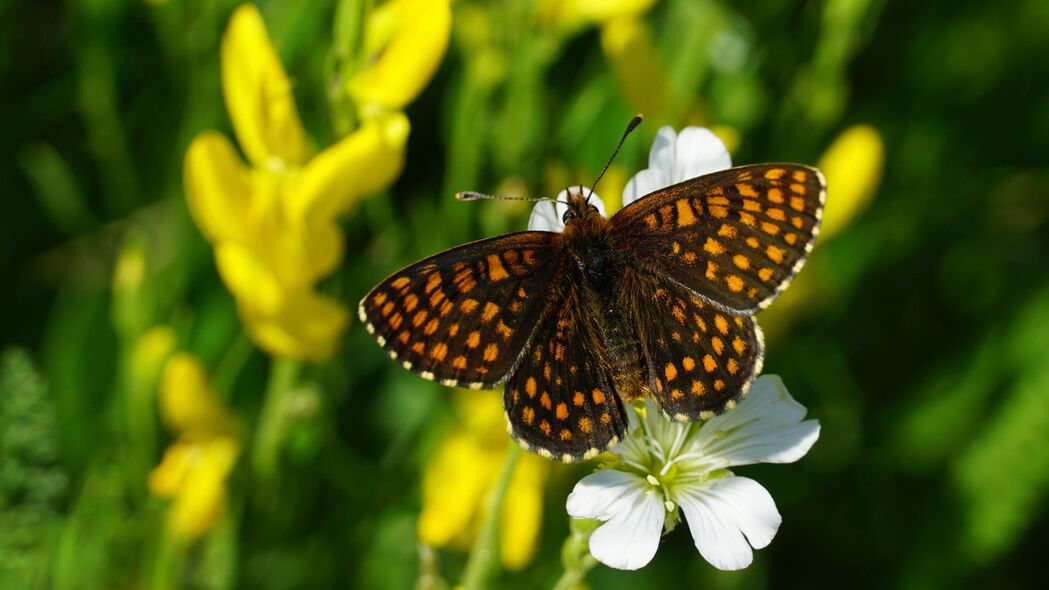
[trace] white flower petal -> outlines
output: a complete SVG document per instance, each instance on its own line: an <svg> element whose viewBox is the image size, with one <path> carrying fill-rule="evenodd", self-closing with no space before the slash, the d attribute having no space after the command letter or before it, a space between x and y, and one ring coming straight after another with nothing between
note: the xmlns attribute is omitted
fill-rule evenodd
<svg viewBox="0 0 1049 590"><path fill-rule="evenodd" d="M657 550L665 519L665 510L662 498L651 489L645 490L633 488L628 496L620 499L614 508L616 512L608 521L596 529L592 534L589 541L590 552L599 561L610 567L625 570L636 570L650 562Z"/></svg>
<svg viewBox="0 0 1049 590"><path fill-rule="evenodd" d="M793 399L778 376L765 375L756 380L746 398L733 410L709 420L700 429L689 452L700 454L715 468L758 463L788 463L796 461L806 454L819 437L820 427L817 420L802 421L806 412L806 408Z"/></svg>
<svg viewBox="0 0 1049 590"><path fill-rule="evenodd" d="M670 185L669 178L662 169L656 169L651 168L640 171L628 181L624 188L623 195L623 205L624 207L636 200L651 193Z"/></svg>
<svg viewBox="0 0 1049 590"><path fill-rule="evenodd" d="M676 499L684 514L698 550L705 559L720 570L737 570L747 567L752 561L752 547L761 548L767 546L775 535L782 521L774 502L767 490L753 480L741 477L729 476L711 481L705 485L685 488Z"/></svg>
<svg viewBox="0 0 1049 590"><path fill-rule="evenodd" d="M528 224L528 229L534 231L539 231L562 232L564 228L562 220L562 215L557 213L554 201L544 200L537 203L534 207L530 216Z"/></svg>
<svg viewBox="0 0 1049 590"><path fill-rule="evenodd" d="M589 192L589 188L579 187L573 187L560 192L556 198L556 202L548 200L541 201L536 204L529 218L528 229L534 231L564 232L563 216L568 207L565 202L568 198L569 193L578 194L585 192ZM603 201L597 193L592 193L589 202L596 207L602 216L607 217L607 215Z"/></svg>
<svg viewBox="0 0 1049 590"><path fill-rule="evenodd" d="M674 167L671 177L671 184L684 181L695 177L726 169L731 167L731 157L726 147L719 137L708 129L700 127L688 127L678 134L675 149Z"/></svg>
<svg viewBox="0 0 1049 590"><path fill-rule="evenodd" d="M723 142L710 130L699 127L688 127L677 134L672 127L664 126L659 131L650 151L648 168L637 173L624 187L623 202L624 207L635 200L657 190L705 174L729 168L731 164L731 158Z"/></svg>
<svg viewBox="0 0 1049 590"><path fill-rule="evenodd" d="M612 469L603 469L587 476L578 482L566 501L566 508L569 515L578 518L589 518L607 520L613 516L617 511L624 510L632 493L646 490L649 484L638 475Z"/></svg>

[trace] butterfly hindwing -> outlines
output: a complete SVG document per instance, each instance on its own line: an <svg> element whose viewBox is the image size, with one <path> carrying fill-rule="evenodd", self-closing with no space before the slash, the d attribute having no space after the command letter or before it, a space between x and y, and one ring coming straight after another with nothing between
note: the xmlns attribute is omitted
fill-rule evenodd
<svg viewBox="0 0 1049 590"><path fill-rule="evenodd" d="M611 219L614 244L652 276L671 277L717 304L735 311L753 313L765 307L784 289L803 263L817 235L825 196L825 182L819 170L798 164L762 164L739 167L698 177L655 192L630 204Z"/></svg>
<svg viewBox="0 0 1049 590"><path fill-rule="evenodd" d="M667 417L678 421L706 419L731 407L747 390L761 368L763 357L763 344L760 330L752 317L717 307L672 280L659 280L627 272L623 279L628 288L624 292L625 301L621 308L627 310L636 326L648 375L648 385L658 405Z"/></svg>
<svg viewBox="0 0 1049 590"><path fill-rule="evenodd" d="M383 348L406 368L424 377L448 385L488 389L504 381L527 342L544 308L548 284L556 272L560 260L557 255L561 234L545 232L521 232L475 242L445 251L411 265L384 280L361 301L359 311L361 319Z"/></svg>
<svg viewBox="0 0 1049 590"><path fill-rule="evenodd" d="M584 308L575 286L568 286L568 292L538 328L525 354L506 385L504 403L512 436L523 445L544 455L567 462L587 459L612 446L623 437L626 426L623 410L605 365L600 359L597 348L601 343L591 317Z"/></svg>

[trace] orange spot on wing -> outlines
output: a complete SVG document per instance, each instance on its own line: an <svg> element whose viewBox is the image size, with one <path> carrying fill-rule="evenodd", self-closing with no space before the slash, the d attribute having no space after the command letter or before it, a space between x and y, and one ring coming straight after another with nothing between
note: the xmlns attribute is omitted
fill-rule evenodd
<svg viewBox="0 0 1049 590"><path fill-rule="evenodd" d="M806 187L804 185L795 183L790 185L791 191L800 195L805 195L807 191Z"/></svg>
<svg viewBox="0 0 1049 590"><path fill-rule="evenodd" d="M601 424L606 425L610 423L611 421L611 417L609 413L605 412L599 417L599 422L600 420Z"/></svg>
<svg viewBox="0 0 1049 590"><path fill-rule="evenodd" d="M783 221L787 218L783 210L778 208L770 208L766 210L766 215L771 219L779 221Z"/></svg>
<svg viewBox="0 0 1049 590"><path fill-rule="evenodd" d="M780 230L779 226L772 223L765 221L761 221L761 227L763 231L770 235L775 236Z"/></svg>
<svg viewBox="0 0 1049 590"><path fill-rule="evenodd" d="M532 407L527 406L522 409L522 418L526 425L532 425L534 421L535 411Z"/></svg>
<svg viewBox="0 0 1049 590"><path fill-rule="evenodd" d="M712 238L708 237L703 247L705 251L713 255L718 255L723 254L725 250L723 246L716 240Z"/></svg>
<svg viewBox="0 0 1049 590"><path fill-rule="evenodd" d="M420 341L413 344L411 348L413 352L420 356L424 355L425 349L425 343Z"/></svg>
<svg viewBox="0 0 1049 590"><path fill-rule="evenodd" d="M730 374L735 375L739 371L739 366L736 360L730 358L727 363L726 367Z"/></svg>
<svg viewBox="0 0 1049 590"><path fill-rule="evenodd" d="M605 396L603 392L599 389L592 389L591 395L592 399L595 404L600 405L604 404L605 400Z"/></svg>
<svg viewBox="0 0 1049 590"><path fill-rule="evenodd" d="M510 277L505 269L498 254L490 254L487 256L488 270L488 279L493 282L497 282Z"/></svg>
<svg viewBox="0 0 1049 590"><path fill-rule="evenodd" d="M717 368L717 364L714 358L709 354L705 354L702 360L705 371L712 372Z"/></svg>
<svg viewBox="0 0 1049 590"><path fill-rule="evenodd" d="M552 430L550 424L546 420L542 420L539 426L540 429L546 436L550 436Z"/></svg>
<svg viewBox="0 0 1049 590"><path fill-rule="evenodd" d="M783 239L791 246L795 245L797 240L797 235L793 233L785 234Z"/></svg>
<svg viewBox="0 0 1049 590"><path fill-rule="evenodd" d="M697 396L702 396L705 392L705 387L703 383L698 380L692 381L691 389L691 393Z"/></svg>
<svg viewBox="0 0 1049 590"><path fill-rule="evenodd" d="M724 344L722 340L717 337L713 337L711 340L712 347L717 355L721 355L724 349Z"/></svg>
<svg viewBox="0 0 1049 590"><path fill-rule="evenodd" d="M760 279L764 282L768 282L772 277L774 273L771 268L763 268L758 271L758 275Z"/></svg>
<svg viewBox="0 0 1049 590"><path fill-rule="evenodd" d="M801 197L791 197L790 202L790 207L800 212L805 210L805 200Z"/></svg>
<svg viewBox="0 0 1049 590"><path fill-rule="evenodd" d="M492 320L500 310L499 306L495 304L490 302L486 302L485 306L482 312L481 318L482 322L486 323Z"/></svg>
<svg viewBox="0 0 1049 590"><path fill-rule="evenodd" d="M720 379L716 379L714 383L714 388L716 391L720 391L724 389L725 385L724 381Z"/></svg>
<svg viewBox="0 0 1049 590"><path fill-rule="evenodd" d="M526 381L525 387L525 391L529 398L534 398L537 392L537 384L535 378L529 377Z"/></svg>
<svg viewBox="0 0 1049 590"><path fill-rule="evenodd" d="M492 362L498 357L499 349L496 344L489 344L485 349L483 355L483 360L487 362Z"/></svg>
<svg viewBox="0 0 1049 590"><path fill-rule="evenodd" d="M760 212L762 209L761 204L757 200L747 199L743 199L743 207L745 211L749 211Z"/></svg>
<svg viewBox="0 0 1049 590"><path fill-rule="evenodd" d="M505 339L509 339L514 331L500 320L497 326L496 331Z"/></svg>
<svg viewBox="0 0 1049 590"><path fill-rule="evenodd" d="M466 369L467 365L467 360L464 355L460 355L453 359L452 364L453 368L460 370Z"/></svg>
<svg viewBox="0 0 1049 590"><path fill-rule="evenodd" d="M430 356L439 362L443 362L448 350L446 343L441 342L436 344L431 351Z"/></svg>
<svg viewBox="0 0 1049 590"><path fill-rule="evenodd" d="M757 197L758 195L754 188L751 184L747 183L739 183L741 184L736 184L736 188L740 195L746 197Z"/></svg>
<svg viewBox="0 0 1049 590"><path fill-rule="evenodd" d="M752 248L757 248L760 246L760 242L754 237L753 236L746 238L746 244Z"/></svg>
<svg viewBox="0 0 1049 590"><path fill-rule="evenodd" d="M567 406L564 402L559 402L556 408L556 417L560 420L564 420L568 418L569 414Z"/></svg>
<svg viewBox="0 0 1049 590"><path fill-rule="evenodd" d="M460 302L460 310L465 314L471 313L478 307L479 303L476 299L468 298Z"/></svg>
<svg viewBox="0 0 1049 590"><path fill-rule="evenodd" d="M401 289L406 286L410 283L410 279L406 277L399 277L391 282L391 286L395 289Z"/></svg>
<svg viewBox="0 0 1049 590"><path fill-rule="evenodd" d="M766 253L770 260L778 264L783 262L784 258L784 250L781 249L775 246L769 245L766 250Z"/></svg>
<svg viewBox="0 0 1049 590"><path fill-rule="evenodd" d="M431 335L436 332L440 324L439 320L436 318L432 318L423 329L424 334Z"/></svg>
<svg viewBox="0 0 1049 590"><path fill-rule="evenodd" d="M580 407L584 405L585 399L584 394L580 391L575 391L573 395L573 405Z"/></svg>
<svg viewBox="0 0 1049 590"><path fill-rule="evenodd" d="M389 325L393 330L397 330L403 322L403 316L398 312L392 315L389 319Z"/></svg>
<svg viewBox="0 0 1049 590"><path fill-rule="evenodd" d="M388 317L394 308L394 303L391 301L385 304L382 309L381 312L384 317Z"/></svg>
<svg viewBox="0 0 1049 590"><path fill-rule="evenodd" d="M717 264L712 261L708 261L705 275L708 280L714 281L718 280L716 274L719 268Z"/></svg>
<svg viewBox="0 0 1049 590"><path fill-rule="evenodd" d="M691 372L695 366L695 362L693 358L687 356L683 358L682 363L683 367L686 372Z"/></svg>
<svg viewBox="0 0 1049 590"><path fill-rule="evenodd" d="M740 221L744 224L748 226L754 226L756 222L756 218L750 213L743 211L739 211Z"/></svg>
<svg viewBox="0 0 1049 590"><path fill-rule="evenodd" d="M552 405L550 396L549 396L548 392L544 391L540 397L540 403L545 409L550 410L552 409Z"/></svg>
<svg viewBox="0 0 1049 590"><path fill-rule="evenodd" d="M572 435L570 431L566 429L562 429L559 434L560 439L563 441L567 441L571 439Z"/></svg>
<svg viewBox="0 0 1049 590"><path fill-rule="evenodd" d="M784 202L782 190L778 188L770 188L767 193L767 197L769 201L775 203L780 204Z"/></svg>
<svg viewBox="0 0 1049 590"><path fill-rule="evenodd" d="M786 172L786 170L781 168L774 168L766 171L764 175L766 179L777 180L781 178Z"/></svg>
<svg viewBox="0 0 1049 590"><path fill-rule="evenodd" d="M677 217L677 223L678 227L682 227L691 225L695 223L697 219L687 199L682 198L676 201Z"/></svg>
<svg viewBox="0 0 1049 590"><path fill-rule="evenodd" d="M719 230L717 235L721 237L730 238L735 238L737 234L736 228L727 224L722 224Z"/></svg>
<svg viewBox="0 0 1049 590"><path fill-rule="evenodd" d="M749 268L749 260L746 256L739 254L735 254L732 258L734 264L739 268L745 270Z"/></svg>
<svg viewBox="0 0 1049 590"><path fill-rule="evenodd" d="M421 310L413 316L412 323L413 327L418 327L422 325L425 321L429 313L425 310Z"/></svg>
<svg viewBox="0 0 1049 590"><path fill-rule="evenodd" d="M732 345L734 349L738 355L742 355L746 348L746 343L738 336L733 339Z"/></svg>
<svg viewBox="0 0 1049 590"><path fill-rule="evenodd" d="M582 433L588 434L592 432L592 424L589 418L583 417L578 421L579 429Z"/></svg>
<svg viewBox="0 0 1049 590"><path fill-rule="evenodd" d="M667 382L671 382L676 378L677 374L677 370L676 366L672 363L667 363L665 366L665 372L664 372Z"/></svg>
<svg viewBox="0 0 1049 590"><path fill-rule="evenodd" d="M480 343L480 331L472 331L468 336L466 342L467 346L472 349L477 347Z"/></svg>
<svg viewBox="0 0 1049 590"><path fill-rule="evenodd" d="M708 209L710 213L713 217L719 218L723 218L727 217L728 213L727 208L720 206L710 206Z"/></svg>
<svg viewBox="0 0 1049 590"><path fill-rule="evenodd" d="M734 292L740 292L744 287L744 283L741 277L734 275L728 275L726 278L726 283L730 290Z"/></svg>
<svg viewBox="0 0 1049 590"><path fill-rule="evenodd" d="M729 325L727 320L723 315L717 314L714 319L716 328L724 335L727 335L729 330Z"/></svg>

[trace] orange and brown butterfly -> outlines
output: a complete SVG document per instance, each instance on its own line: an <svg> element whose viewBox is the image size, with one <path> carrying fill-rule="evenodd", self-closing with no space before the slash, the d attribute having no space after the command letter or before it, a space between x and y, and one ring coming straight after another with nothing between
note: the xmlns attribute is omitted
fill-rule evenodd
<svg viewBox="0 0 1049 590"><path fill-rule="evenodd" d="M733 407L762 368L764 340L753 316L781 292L800 269L817 236L825 195L825 181L819 170L799 164L760 164L738 167L694 178L648 194L606 219L581 191L569 194L563 232L524 231L473 242L437 254L398 271L375 287L360 303L359 316L381 346L407 369L444 385L477 388L504 387L504 404L510 435L529 450L570 463L589 458L622 440L628 424L622 403L651 395L668 418L681 421L706 419Z"/></svg>

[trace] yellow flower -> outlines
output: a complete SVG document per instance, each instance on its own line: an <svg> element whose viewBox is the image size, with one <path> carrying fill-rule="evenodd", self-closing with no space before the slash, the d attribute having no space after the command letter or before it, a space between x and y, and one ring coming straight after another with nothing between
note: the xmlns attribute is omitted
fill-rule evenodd
<svg viewBox="0 0 1049 590"><path fill-rule="evenodd" d="M240 444L235 434L236 422L231 412L217 395L201 363L194 357L185 353L176 353L169 360L162 375L159 392L162 418L171 430L179 435L178 440L167 449L161 462L151 473L148 482L149 490L155 497L174 500L167 516L171 535L180 540L191 541L205 533L222 516L226 503L226 481L235 464L240 451Z"/></svg>
<svg viewBox="0 0 1049 590"><path fill-rule="evenodd" d="M873 197L880 181L884 157L884 146L880 135L876 129L869 125L855 125L845 130L827 149L819 161L819 167L827 178L828 195L821 227L821 238L827 239L849 224L853 218L865 209Z"/></svg>
<svg viewBox="0 0 1049 590"><path fill-rule="evenodd" d="M539 0L536 4L536 10L540 23L570 30L574 28L591 24L606 23L621 18L637 17L645 13L655 4L657 0Z"/></svg>
<svg viewBox="0 0 1049 590"><path fill-rule="evenodd" d="M239 144L251 164L247 167L228 138L214 131L203 132L189 145L184 164L184 181L190 210L197 225L213 245L220 276L237 301L238 311L251 338L273 355L300 360L321 361L330 356L349 318L340 302L315 292L316 282L336 268L343 254L343 240L335 219L349 212L366 196L386 188L401 171L410 126L402 113L385 113L366 120L357 130L311 158L292 95L290 82L269 39L257 8L244 4L234 12L222 43L222 79L225 99Z"/></svg>
<svg viewBox="0 0 1049 590"><path fill-rule="evenodd" d="M495 485L510 443L506 437L505 420L500 397L489 392L457 390L457 405L460 427L442 442L428 463L423 475L422 494L422 510L418 523L418 536L423 543L437 547L452 545L461 548L468 547L476 534L485 498ZM515 467L505 497L500 517L500 555L503 565L510 569L520 569L530 561L534 553L541 520L543 487L549 473L550 463L532 454L523 453Z"/></svg>
<svg viewBox="0 0 1049 590"><path fill-rule="evenodd" d="M371 116L373 111L398 110L410 103L429 82L443 58L450 38L452 19L450 0L389 0L375 9L369 16L365 27L364 52L368 64L348 82L348 91L365 117Z"/></svg>
<svg viewBox="0 0 1049 590"><path fill-rule="evenodd" d="M152 389L152 383L156 378L165 362L177 346L177 336L174 330L168 326L156 326L148 330L136 340L132 350L130 368L130 375L133 382L140 384L148 384Z"/></svg>

